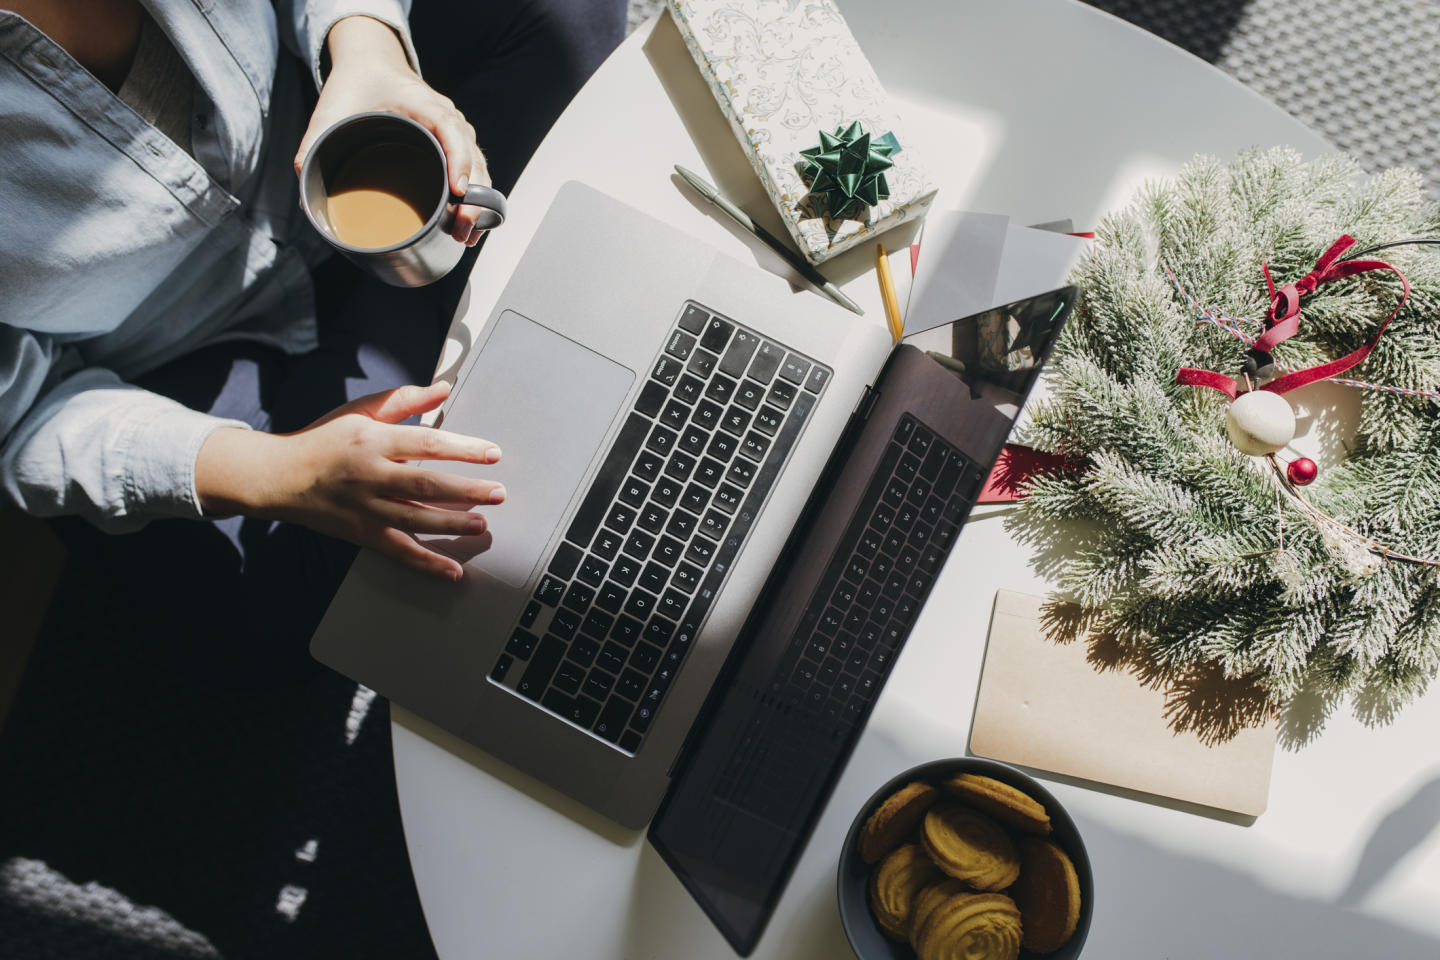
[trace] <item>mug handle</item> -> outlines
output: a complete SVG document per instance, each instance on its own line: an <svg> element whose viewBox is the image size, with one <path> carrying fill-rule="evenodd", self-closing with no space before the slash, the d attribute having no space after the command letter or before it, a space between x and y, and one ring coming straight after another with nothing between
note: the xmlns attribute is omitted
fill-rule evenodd
<svg viewBox="0 0 1440 960"><path fill-rule="evenodd" d="M451 194L449 199L451 203L480 206L483 212L475 225L475 230L486 230L493 229L503 224L506 218L507 204L505 195L495 188L477 183L471 183L463 196Z"/></svg>

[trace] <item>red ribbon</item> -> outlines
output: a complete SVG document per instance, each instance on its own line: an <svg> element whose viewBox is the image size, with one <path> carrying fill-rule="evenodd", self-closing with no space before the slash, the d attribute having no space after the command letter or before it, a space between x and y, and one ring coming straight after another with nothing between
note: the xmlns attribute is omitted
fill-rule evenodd
<svg viewBox="0 0 1440 960"><path fill-rule="evenodd" d="M1277 288L1271 278L1267 263L1262 265L1271 301L1266 317L1266 331L1252 344L1255 350L1267 353L1298 331L1302 298L1314 292L1320 284L1379 269L1392 271L1402 281L1403 289L1400 301L1367 344L1344 357L1306 369L1295 371L1270 381L1258 389L1281 394L1305 385L1335 376L1359 364L1371 353L1386 329L1408 299L1410 288L1408 281L1399 270L1380 260L1357 260L1341 261L1339 257L1357 241L1348 235L1342 235L1318 260L1314 269L1300 280ZM1234 399L1240 391L1236 379L1211 371L1182 367L1176 374L1176 384L1207 387L1219 390Z"/></svg>

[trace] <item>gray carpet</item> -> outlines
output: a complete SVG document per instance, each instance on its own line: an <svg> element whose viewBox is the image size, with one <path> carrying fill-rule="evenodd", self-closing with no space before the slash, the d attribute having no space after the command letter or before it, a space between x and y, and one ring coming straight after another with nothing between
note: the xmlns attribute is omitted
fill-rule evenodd
<svg viewBox="0 0 1440 960"><path fill-rule="evenodd" d="M101 575L77 562L67 571L66 602L52 611L0 742L0 955L11 960L131 960L180 957L433 958L408 866L395 799L386 706L355 685L323 669L285 683L251 684L209 670L154 645L85 604L84 577ZM1130 20L1226 70L1352 153L1368 169L1410 163L1440 187L1434 157L1439 138L1440 0L1345 3L1338 0L1094 0L1094 5ZM631 0L631 28L662 6L662 0Z"/></svg>

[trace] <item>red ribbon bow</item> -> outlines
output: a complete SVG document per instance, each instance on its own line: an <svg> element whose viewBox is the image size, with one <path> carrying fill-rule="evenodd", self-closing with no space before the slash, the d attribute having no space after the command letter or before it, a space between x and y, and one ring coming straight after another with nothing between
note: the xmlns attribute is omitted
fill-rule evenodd
<svg viewBox="0 0 1440 960"><path fill-rule="evenodd" d="M1266 331L1252 344L1255 350L1267 353L1298 331L1302 298L1314 292L1320 284L1377 269L1390 270L1402 281L1403 289L1400 301L1367 344L1344 357L1306 369L1295 371L1270 381L1259 389L1281 394L1308 384L1335 376L1362 362L1372 351L1388 326L1408 299L1410 288L1408 281L1399 270L1380 260L1339 260L1356 241L1348 235L1342 235L1318 260L1314 269L1298 281L1276 288L1266 263L1262 267L1272 303L1266 316ZM1239 391L1236 379L1211 371L1182 367L1176 374L1176 384L1208 387L1222 391L1233 400Z"/></svg>

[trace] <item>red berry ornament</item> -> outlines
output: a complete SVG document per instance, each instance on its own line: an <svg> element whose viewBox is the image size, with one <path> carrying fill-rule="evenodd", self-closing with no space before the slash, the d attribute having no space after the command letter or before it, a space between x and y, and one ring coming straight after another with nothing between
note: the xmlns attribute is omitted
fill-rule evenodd
<svg viewBox="0 0 1440 960"><path fill-rule="evenodd" d="M1298 486L1305 486L1314 481L1318 473L1318 467L1312 459L1302 457L1290 462L1287 468L1287 476L1290 482Z"/></svg>

